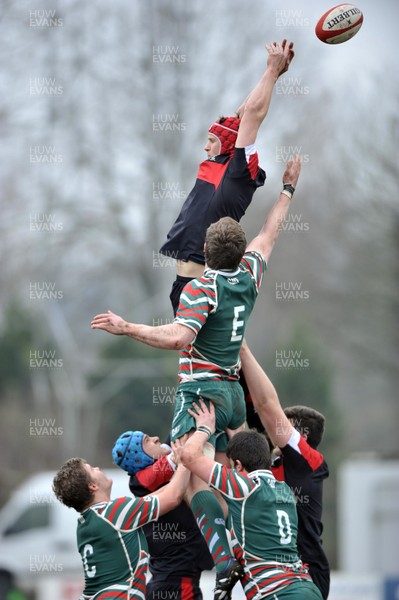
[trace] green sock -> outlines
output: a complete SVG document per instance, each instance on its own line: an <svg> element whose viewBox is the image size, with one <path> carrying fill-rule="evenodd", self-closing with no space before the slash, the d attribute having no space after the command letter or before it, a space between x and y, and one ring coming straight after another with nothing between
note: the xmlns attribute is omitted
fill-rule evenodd
<svg viewBox="0 0 399 600"><path fill-rule="evenodd" d="M225 563L231 556L231 551L228 540L225 525L225 521L222 508L214 494L210 491L199 491L192 498L190 505L199 528L207 544L215 565L216 571L221 572L226 565Z"/></svg>

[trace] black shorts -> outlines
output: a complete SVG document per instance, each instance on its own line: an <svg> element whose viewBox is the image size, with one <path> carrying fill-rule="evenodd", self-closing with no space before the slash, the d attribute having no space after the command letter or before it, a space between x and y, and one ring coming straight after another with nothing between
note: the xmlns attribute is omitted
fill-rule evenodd
<svg viewBox="0 0 399 600"><path fill-rule="evenodd" d="M156 575L147 585L146 600L160 600L164 598L169 598L175 600L203 600L203 596L199 584L199 577L172 577L163 581L157 580Z"/></svg>
<svg viewBox="0 0 399 600"><path fill-rule="evenodd" d="M173 283L171 292L169 297L170 297L171 302L174 314L176 316L179 304L181 292L187 283L193 280L193 277L185 277L177 275L176 279Z"/></svg>

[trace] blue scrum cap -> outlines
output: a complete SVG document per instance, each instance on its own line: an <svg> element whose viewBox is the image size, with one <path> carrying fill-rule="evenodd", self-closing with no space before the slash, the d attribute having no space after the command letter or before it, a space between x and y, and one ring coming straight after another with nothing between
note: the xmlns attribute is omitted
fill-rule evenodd
<svg viewBox="0 0 399 600"><path fill-rule="evenodd" d="M118 438L112 450L112 457L115 464L124 470L128 472L129 475L134 475L139 471L154 463L156 460L144 452L142 444L144 436L144 433L139 431L127 431Z"/></svg>

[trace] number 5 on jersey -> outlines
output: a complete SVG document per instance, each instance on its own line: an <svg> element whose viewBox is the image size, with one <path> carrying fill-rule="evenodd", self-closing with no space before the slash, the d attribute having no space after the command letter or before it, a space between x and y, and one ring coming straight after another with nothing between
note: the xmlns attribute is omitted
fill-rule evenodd
<svg viewBox="0 0 399 600"><path fill-rule="evenodd" d="M234 309L234 313L233 324L232 329L231 342L236 341L240 341L243 339L243 335L238 333L238 329L243 327L244 323L244 321L243 320L239 320L240 313L245 311L245 306L241 305L242 306L235 306Z"/></svg>

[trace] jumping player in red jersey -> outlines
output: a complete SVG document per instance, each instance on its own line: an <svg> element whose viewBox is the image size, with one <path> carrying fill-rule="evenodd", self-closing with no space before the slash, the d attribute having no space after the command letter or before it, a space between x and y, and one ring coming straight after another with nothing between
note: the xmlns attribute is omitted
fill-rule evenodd
<svg viewBox="0 0 399 600"><path fill-rule="evenodd" d="M323 482L329 475L328 467L323 456L317 449L323 435L325 418L321 413L309 407L303 406L295 406L282 409L277 393L272 383L244 342L240 352L241 361L252 401L259 417L272 443L280 449L279 455L272 465L272 472L278 480L286 482L294 492L297 502L298 524L298 551L303 562L308 564L311 577L323 596L323 600L328 599L330 580L330 567L321 542L322 527L322 502Z"/></svg>
<svg viewBox="0 0 399 600"><path fill-rule="evenodd" d="M257 150L255 144L259 129L268 112L274 86L279 76L287 71L294 56L293 44L283 40L281 44L274 43L266 46L268 54L267 67L259 82L236 112L238 116L222 117L209 127L207 143L204 148L208 159L200 164L195 184L184 203L179 215L167 236L167 240L160 249L160 253L176 259L177 274L170 296L175 316L177 311L181 292L187 283L203 274L205 261L203 249L206 231L209 226L223 217L228 216L239 222L252 200L255 190L263 185L266 177L265 172L259 167Z"/></svg>
<svg viewBox="0 0 399 600"><path fill-rule="evenodd" d="M80 513L78 520L77 533L78 549L82 559L85 578L85 589L79 600L144 600L146 589L146 578L148 566L147 542L141 528L146 524L156 520L162 515L174 508L182 501L184 490L190 476L183 467L179 467L172 481L164 488L143 498L122 497L111 501L112 479L108 478L99 468L93 467L81 458L72 458L65 463L54 477L53 488L56 497L65 505L73 508Z"/></svg>

